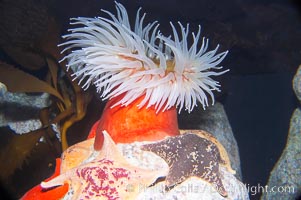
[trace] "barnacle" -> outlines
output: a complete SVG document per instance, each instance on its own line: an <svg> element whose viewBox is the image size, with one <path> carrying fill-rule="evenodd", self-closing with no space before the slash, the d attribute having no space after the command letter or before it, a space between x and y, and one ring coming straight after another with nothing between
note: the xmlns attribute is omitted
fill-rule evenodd
<svg viewBox="0 0 301 200"><path fill-rule="evenodd" d="M196 34L192 33L193 44L189 46L187 41L190 34L189 29L189 24L185 27L178 21L180 32L179 34L174 24L170 23L173 32L173 36L166 37L158 30L159 24L155 22L143 25L145 14L140 15L140 8L137 13L135 24L133 29L131 28L126 9L120 4L116 2L117 16L107 11L102 11L109 15L110 19L101 17L93 18L89 18L81 17L72 19L72 25L80 26L69 30L70 34L63 36L67 41L61 45L65 47L64 52L68 50L73 50L64 59L68 61L68 66L76 72L72 75L82 83L82 88L86 89L93 83L103 99L111 99L118 96L123 95L123 97L111 107L119 105L126 106L130 104L138 98L144 96L143 100L138 104L138 108L155 106L156 112L167 110L174 106L179 107L179 113L183 107L190 113L199 101L204 108L209 105L207 95L209 94L214 105L214 97L213 90L219 91L220 84L210 77L221 75L229 70L223 70L219 65L229 51L217 53L219 46L212 50L207 52L209 40L205 38L200 39L200 26ZM198 43L202 39L202 45L198 49Z"/></svg>

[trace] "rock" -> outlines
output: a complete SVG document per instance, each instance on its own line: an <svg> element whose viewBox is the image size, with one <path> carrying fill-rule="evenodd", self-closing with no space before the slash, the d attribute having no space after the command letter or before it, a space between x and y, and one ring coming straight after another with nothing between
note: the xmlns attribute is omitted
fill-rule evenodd
<svg viewBox="0 0 301 200"><path fill-rule="evenodd" d="M299 101L301 102L301 64L298 69L296 74L295 75L293 79L293 88L296 95Z"/></svg>
<svg viewBox="0 0 301 200"><path fill-rule="evenodd" d="M0 97L3 97L7 91L7 88L5 84L1 82L0 83Z"/></svg>
<svg viewBox="0 0 301 200"><path fill-rule="evenodd" d="M39 120L39 113L40 109L49 106L49 94L44 93L37 95L30 95L23 93L14 93L6 92L5 94L0 96L0 127L8 126L17 133L20 134L32 131L37 129L41 127L41 123Z"/></svg>
<svg viewBox="0 0 301 200"><path fill-rule="evenodd" d="M42 124L40 120L38 119L28 119L30 120L26 120L17 122L9 122L8 124L9 128L15 132L17 134L22 134L26 133L42 128Z"/></svg>
<svg viewBox="0 0 301 200"><path fill-rule="evenodd" d="M285 148L283 151L281 156L271 172L268 182L267 187L270 191L264 193L261 199L263 200L274 199L284 199L293 200L298 198L301 194L301 156L301 108L296 108L291 118L289 131ZM300 65L293 80L293 84L294 92L301 103L301 67ZM275 192L271 192L270 189L276 190Z"/></svg>
<svg viewBox="0 0 301 200"><path fill-rule="evenodd" d="M205 111L201 108L195 110L189 114L184 112L180 114L179 119L179 125L181 129L198 129L206 131L214 135L217 139L226 149L230 159L232 168L236 171L236 176L241 180L242 178L241 173L239 153L237 143L235 139L229 122L223 106L221 103L215 103L215 105L208 107Z"/></svg>
<svg viewBox="0 0 301 200"><path fill-rule="evenodd" d="M274 192L265 192L262 197L261 200L276 199L282 199L293 200L298 198L301 194L301 159L301 111L298 107L294 112L291 119L289 132L286 146L280 158L276 164L271 172L268 182L268 189L277 190ZM279 190L279 192L276 191Z"/></svg>

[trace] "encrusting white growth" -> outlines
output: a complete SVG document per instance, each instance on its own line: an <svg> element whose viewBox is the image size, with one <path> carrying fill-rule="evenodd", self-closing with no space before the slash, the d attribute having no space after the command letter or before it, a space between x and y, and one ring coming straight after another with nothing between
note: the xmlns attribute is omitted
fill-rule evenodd
<svg viewBox="0 0 301 200"><path fill-rule="evenodd" d="M143 22L146 14L140 16L140 9L138 10L135 23L134 30L131 29L126 9L120 4L116 2L117 16L107 11L102 11L110 16L111 20L102 17L92 18L85 18L81 17L72 19L71 24L82 26L70 30L70 34L63 36L68 41L60 45L65 46L64 51L71 50L71 53L64 58L68 61L68 68L70 67L75 71L74 75L76 79L79 79L79 83L84 82L82 86L86 90L91 84L95 85L102 98L109 99L120 95L124 95L122 99L113 106L120 105L126 106L138 98L144 95L144 99L139 103L138 108L154 106L157 112L166 110L174 106L179 107L179 113L183 107L190 112L196 106L198 101L202 104L204 109L208 104L207 94L209 94L214 105L214 97L212 90L219 90L220 84L210 77L221 75L229 70L219 71L223 68L218 66L228 52L228 51L217 54L218 46L213 50L207 52L208 43L208 39L203 38L201 48L198 50L198 43L200 39L200 26L197 34L192 33L193 44L189 47L187 41L189 33L189 25L185 27L178 21L180 31L179 35L174 25L170 22L174 36L167 37L163 36L158 29L158 22L149 23L143 28Z"/></svg>

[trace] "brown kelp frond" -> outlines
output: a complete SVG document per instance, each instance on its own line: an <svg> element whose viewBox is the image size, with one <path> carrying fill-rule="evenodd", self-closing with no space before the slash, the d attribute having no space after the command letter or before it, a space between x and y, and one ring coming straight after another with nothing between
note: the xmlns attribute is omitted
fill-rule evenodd
<svg viewBox="0 0 301 200"><path fill-rule="evenodd" d="M7 87L8 91L13 92L45 92L53 95L60 99L62 101L64 100L63 99L59 92L54 88L45 82L39 79L34 76L24 72L16 68L11 65L1 62L0 63L0 78L1 82L5 84Z"/></svg>
<svg viewBox="0 0 301 200"><path fill-rule="evenodd" d="M55 89L58 90L58 76L57 78L58 72L58 68L56 64L55 65L55 61L49 58L46 58L47 64L49 71L51 79L51 82Z"/></svg>
<svg viewBox="0 0 301 200"><path fill-rule="evenodd" d="M45 129L38 129L38 130L30 132L30 133L19 135L13 135L12 138L6 146L1 149L0 154L0 180L5 180L14 173L14 172L17 168L21 168L23 163L30 155L30 154L43 134L45 134Z"/></svg>

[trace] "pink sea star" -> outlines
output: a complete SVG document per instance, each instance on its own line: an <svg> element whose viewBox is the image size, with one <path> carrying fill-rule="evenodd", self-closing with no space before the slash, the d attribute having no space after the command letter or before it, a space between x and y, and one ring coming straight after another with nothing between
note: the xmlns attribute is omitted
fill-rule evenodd
<svg viewBox="0 0 301 200"><path fill-rule="evenodd" d="M68 199L74 200L81 199L92 199L97 198L110 200L125 199L132 199L140 192L135 187L141 184L146 185L151 185L159 177L163 175L163 174L157 171L139 168L128 163L118 150L115 144L107 133L104 131L104 144L102 150L98 152L92 152L88 158L77 166L67 170L57 177L47 182L41 182L41 187L46 188L62 185L67 181L69 184ZM94 156L95 158L91 160Z"/></svg>

